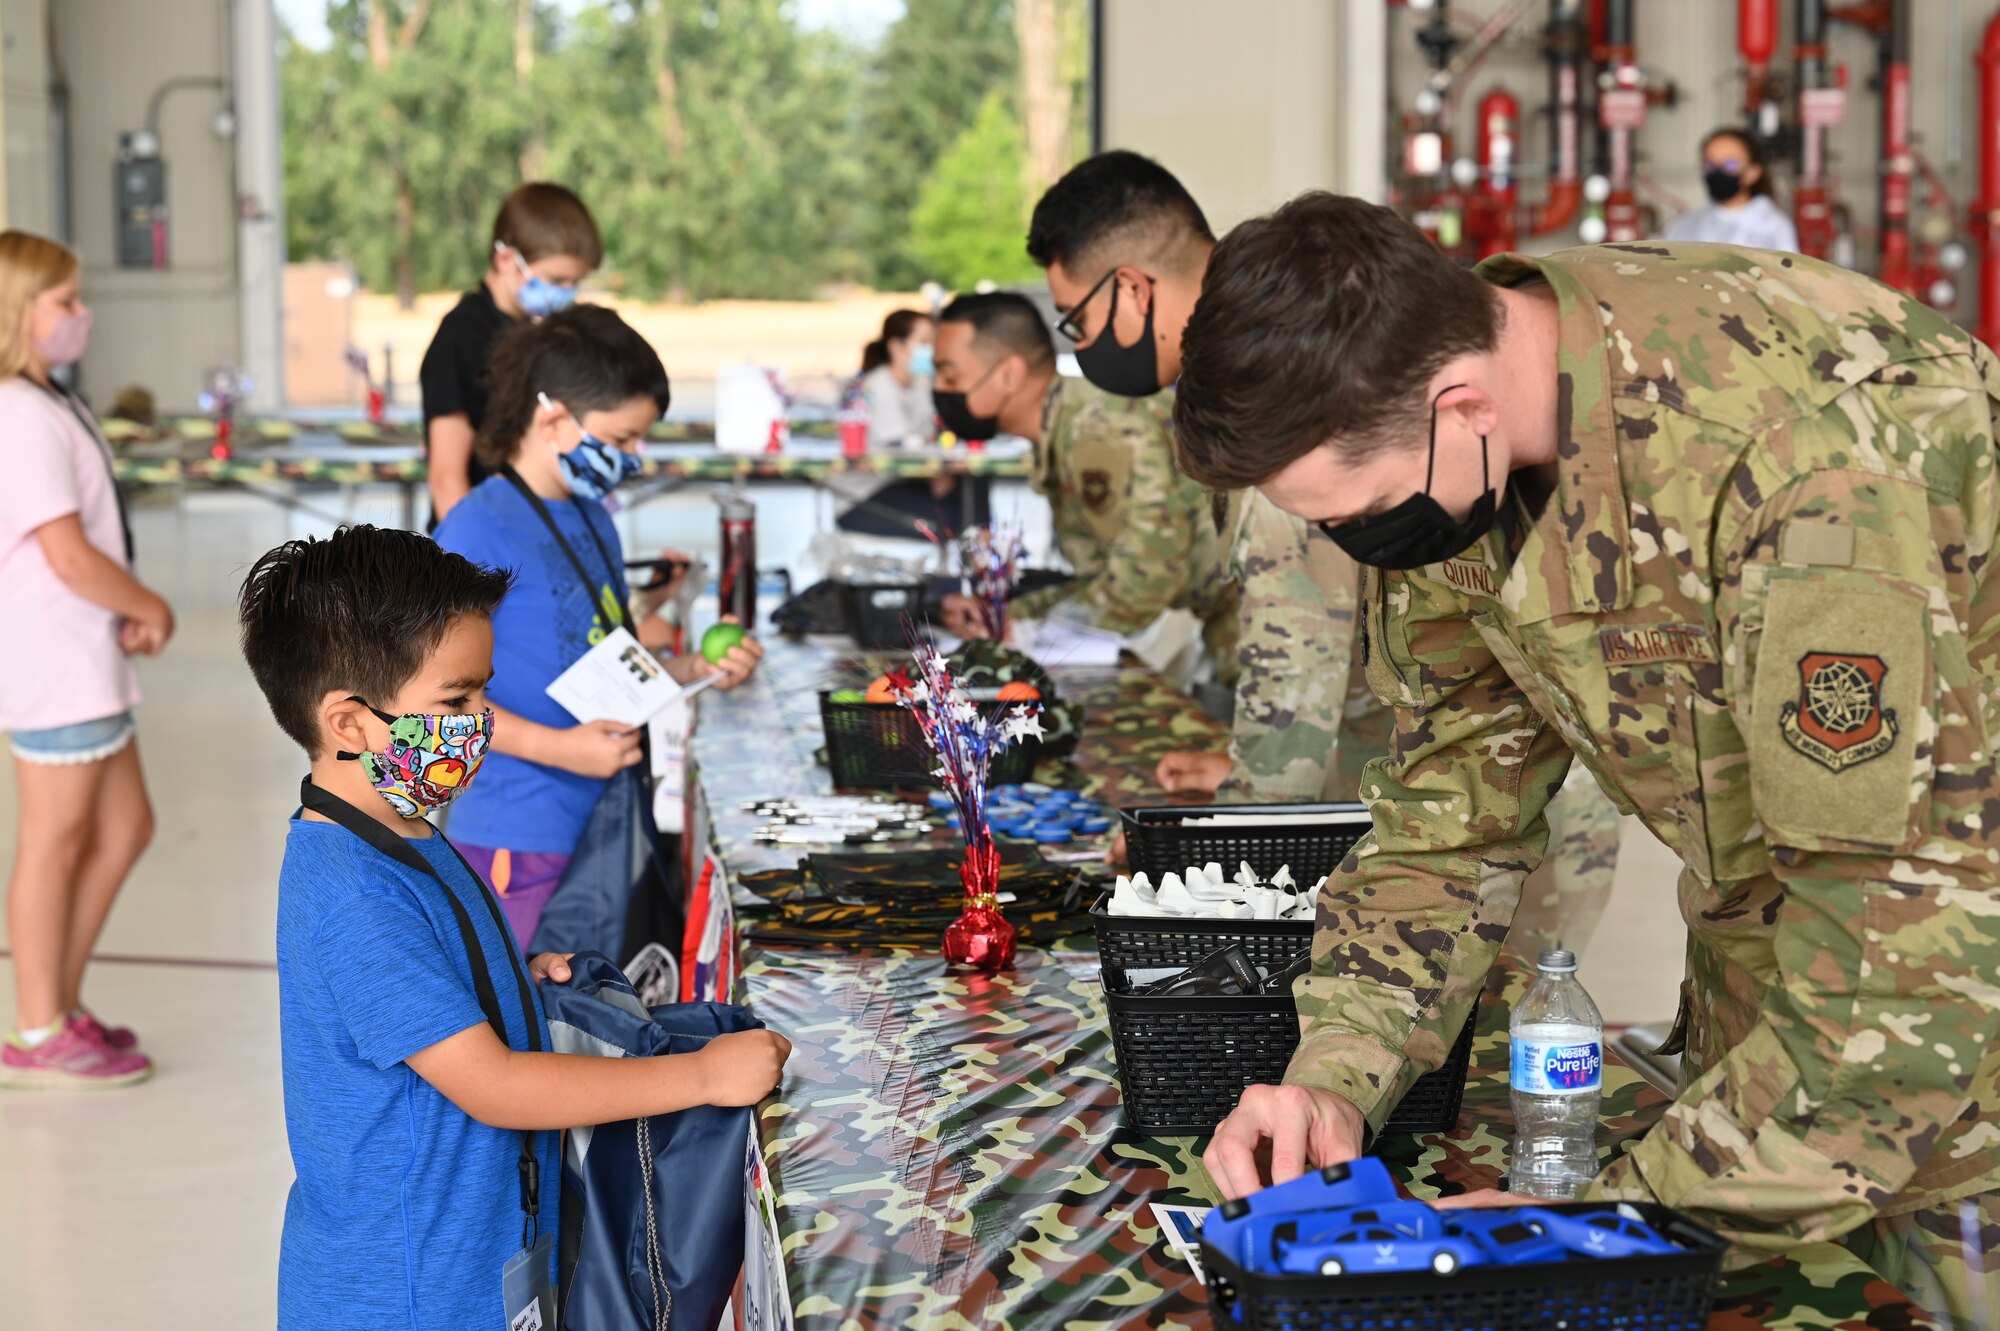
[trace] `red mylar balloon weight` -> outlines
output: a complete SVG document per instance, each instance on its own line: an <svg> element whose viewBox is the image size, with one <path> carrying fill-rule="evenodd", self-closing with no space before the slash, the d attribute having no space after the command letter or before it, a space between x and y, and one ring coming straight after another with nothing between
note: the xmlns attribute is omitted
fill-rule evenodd
<svg viewBox="0 0 2000 1331"><path fill-rule="evenodd" d="M1016 928L996 910L970 905L945 931L942 950L949 961L992 973L1011 965L1015 954Z"/></svg>

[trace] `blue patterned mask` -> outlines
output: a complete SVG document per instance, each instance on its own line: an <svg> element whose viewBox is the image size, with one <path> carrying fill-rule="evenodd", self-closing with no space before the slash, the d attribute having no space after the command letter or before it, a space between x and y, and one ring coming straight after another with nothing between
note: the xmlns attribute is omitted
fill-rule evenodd
<svg viewBox="0 0 2000 1331"><path fill-rule="evenodd" d="M638 456L615 448L586 431L582 431L579 443L574 449L557 454L563 480L575 498L602 501L621 483L638 476L643 466ZM545 409L554 410L550 400L544 392L537 399Z"/></svg>
<svg viewBox="0 0 2000 1331"><path fill-rule="evenodd" d="M533 273L520 253L509 249L524 280L516 295L524 313L532 320L540 320L569 308L575 301L577 294L576 288L551 282Z"/></svg>

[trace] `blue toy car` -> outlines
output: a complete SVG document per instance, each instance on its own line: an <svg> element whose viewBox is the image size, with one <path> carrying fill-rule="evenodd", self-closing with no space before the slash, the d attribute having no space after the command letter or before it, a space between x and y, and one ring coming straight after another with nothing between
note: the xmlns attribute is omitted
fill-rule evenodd
<svg viewBox="0 0 2000 1331"><path fill-rule="evenodd" d="M1248 1221L1239 1247L1250 1268L1274 1273L1286 1270L1282 1255L1287 1249L1330 1241L1334 1236L1357 1229L1383 1229L1409 1240L1431 1240L1445 1237L1439 1214L1423 1202L1399 1201L1353 1207L1255 1216Z"/></svg>
<svg viewBox="0 0 2000 1331"><path fill-rule="evenodd" d="M1580 1215L1532 1208L1520 1213L1522 1217L1534 1220L1545 1227L1549 1236L1577 1255L1595 1258L1618 1258L1642 1255L1672 1254L1681 1250L1641 1222L1616 1210L1608 1210Z"/></svg>
<svg viewBox="0 0 2000 1331"><path fill-rule="evenodd" d="M1320 1224L1318 1229L1370 1227L1389 1228L1413 1239L1432 1239L1446 1237L1443 1215L1422 1201L1399 1201L1351 1208L1325 1217L1335 1225Z"/></svg>
<svg viewBox="0 0 2000 1331"><path fill-rule="evenodd" d="M1346 1163L1325 1167L1294 1180L1260 1190L1248 1197L1223 1202L1220 1219L1228 1223L1250 1216L1332 1210L1366 1204L1396 1202L1399 1195L1384 1163L1373 1157L1363 1157Z"/></svg>
<svg viewBox="0 0 2000 1331"><path fill-rule="evenodd" d="M1340 1223L1339 1213L1359 1206L1378 1206L1399 1203L1394 1183L1380 1160L1366 1157L1347 1163L1323 1168L1281 1185L1266 1188L1246 1198L1233 1199L1223 1203L1204 1225L1204 1241L1233 1257L1248 1270L1265 1270L1270 1262L1276 1233L1280 1224L1293 1223L1310 1230ZM1295 1237L1296 1228L1285 1232Z"/></svg>
<svg viewBox="0 0 2000 1331"><path fill-rule="evenodd" d="M1569 1256L1569 1249L1552 1236L1541 1221L1512 1208L1489 1211L1470 1210L1441 1213L1444 1235L1470 1244L1495 1265L1516 1265L1561 1261Z"/></svg>
<svg viewBox="0 0 2000 1331"><path fill-rule="evenodd" d="M1277 1240L1274 1265L1280 1274L1355 1275L1431 1271L1439 1275L1452 1275L1464 1267L1481 1263L1484 1257L1470 1244L1444 1237L1415 1238L1385 1225L1363 1225L1350 1229L1333 1231L1310 1240L1291 1243Z"/></svg>

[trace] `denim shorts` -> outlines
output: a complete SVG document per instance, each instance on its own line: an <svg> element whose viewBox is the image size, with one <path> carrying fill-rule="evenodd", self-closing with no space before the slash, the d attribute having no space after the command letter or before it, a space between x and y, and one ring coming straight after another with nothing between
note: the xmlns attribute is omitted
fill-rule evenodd
<svg viewBox="0 0 2000 1331"><path fill-rule="evenodd" d="M17 730L10 733L10 746L15 756L24 761L41 765L79 765L109 759L125 748L135 736L136 729L131 712L127 710L109 717L39 730Z"/></svg>

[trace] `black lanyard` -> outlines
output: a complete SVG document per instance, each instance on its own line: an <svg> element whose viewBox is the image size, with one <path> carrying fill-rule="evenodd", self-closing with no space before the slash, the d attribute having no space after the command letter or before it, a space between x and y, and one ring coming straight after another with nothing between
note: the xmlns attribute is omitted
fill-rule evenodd
<svg viewBox="0 0 2000 1331"><path fill-rule="evenodd" d="M29 380L61 400L97 446L105 466L118 512L126 562L129 568L135 561L135 546L125 496L117 478L115 458L110 446L90 413L73 394L57 386L45 386L31 379Z"/></svg>
<svg viewBox="0 0 2000 1331"><path fill-rule="evenodd" d="M382 853L436 881L451 908L471 966L474 988L481 1009L503 1046L511 1047L486 955L465 905L429 861L402 837L338 797L315 785L309 776L302 780L301 803L306 809L326 817ZM479 878L447 838L444 842L479 888L478 895L504 939L522 1013L530 1052L542 1052L541 1034L532 999L531 982L511 941L511 930ZM524 1217L523 1248L531 1246L538 1229L540 1178L533 1131L522 1131L519 1156L520 1204Z"/></svg>
<svg viewBox="0 0 2000 1331"><path fill-rule="evenodd" d="M544 500L534 492L511 465L500 472L518 492L547 528L568 560L585 590L594 614L605 608L599 586L593 579L555 521ZM607 572L607 585L616 596L621 589L617 572L618 566L585 514L583 518L586 533L602 559ZM625 615L622 604L612 611L612 627L625 627Z"/></svg>

